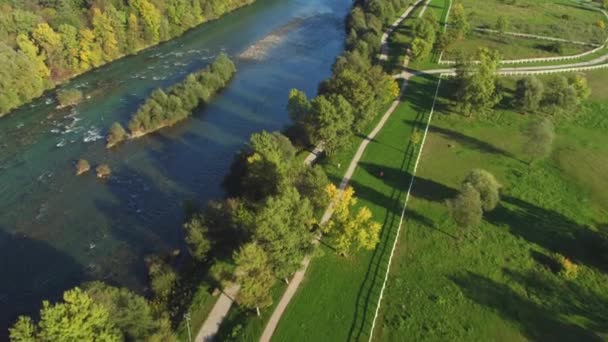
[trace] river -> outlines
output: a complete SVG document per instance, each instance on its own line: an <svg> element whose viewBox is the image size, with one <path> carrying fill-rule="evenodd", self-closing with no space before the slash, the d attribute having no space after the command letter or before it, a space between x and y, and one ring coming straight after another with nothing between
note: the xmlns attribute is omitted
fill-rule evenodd
<svg viewBox="0 0 608 342"><path fill-rule="evenodd" d="M144 255L183 248L181 225L184 219L184 203L194 201L200 204L225 196L220 184L237 152L253 132L263 130L280 130L289 123L285 108L289 90L295 87L305 90L309 96L314 96L318 83L329 76L335 57L343 51L344 19L351 5L349 0L258 0L255 4L195 29L171 41L77 77L62 87L82 89L87 99L72 109L55 110L54 91L0 119L0 340L19 313L35 314L42 299L57 299L63 291L84 281L96 279L142 291L146 284ZM236 59L238 71L230 85L208 105L180 124L109 150L105 149L104 135L113 121L126 124L134 111L155 88L168 86L183 79L185 75L206 65L222 50ZM113 176L103 181L96 179L93 171L81 176L75 176L74 162L80 158L88 159L93 168L100 163L110 164Z"/></svg>

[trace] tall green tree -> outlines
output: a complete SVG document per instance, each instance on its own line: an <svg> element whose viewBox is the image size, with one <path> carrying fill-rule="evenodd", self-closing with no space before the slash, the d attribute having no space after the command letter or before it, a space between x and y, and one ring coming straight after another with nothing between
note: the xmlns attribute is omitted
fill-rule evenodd
<svg viewBox="0 0 608 342"><path fill-rule="evenodd" d="M352 133L352 127L354 119L353 110L349 102L340 95L332 94L328 96L322 95L317 97L311 102L309 115L307 119L307 129L310 140L316 143L324 142L325 150L330 155L349 144Z"/></svg>
<svg viewBox="0 0 608 342"><path fill-rule="evenodd" d="M77 288L64 292L63 297L63 302L52 304L47 301L43 301L43 306L40 312L40 322L34 322L31 317L21 316L10 330L11 340L15 342L30 341L107 341L122 341L122 335L112 320L110 311L101 304L97 303L85 292Z"/></svg>
<svg viewBox="0 0 608 342"><path fill-rule="evenodd" d="M273 272L277 277L286 279L298 270L304 257L312 249L312 227L315 221L310 203L307 198L302 198L295 188L287 186L279 195L268 198L262 208L255 216L254 229L254 239L266 252Z"/></svg>
<svg viewBox="0 0 608 342"><path fill-rule="evenodd" d="M522 110L530 112L534 112L538 110L543 99L544 95L544 86L542 82L537 78L533 76L529 76L521 79L517 81L516 89L515 94L515 102L516 106Z"/></svg>
<svg viewBox="0 0 608 342"><path fill-rule="evenodd" d="M306 95L303 91L297 89L293 89L290 91L287 109L289 116L294 123L298 123L303 121L309 113L310 109L310 104Z"/></svg>
<svg viewBox="0 0 608 342"><path fill-rule="evenodd" d="M485 48L481 48L478 53L478 57L479 63L474 65L467 63L464 70L458 71L458 78L457 76L458 88L456 94L458 101L458 108L464 115L470 116L476 113L486 113L502 100L502 95L498 86L498 77L496 73L499 65L500 57L497 52Z"/></svg>
<svg viewBox="0 0 608 342"><path fill-rule="evenodd" d="M237 300L240 304L247 308L256 309L258 315L260 315L260 308L264 308L272 305L272 299L270 291L276 280L275 276L272 273L268 257L263 248L256 243L252 242L245 245L236 252L233 258L236 265L235 275L237 283L241 285Z"/></svg>

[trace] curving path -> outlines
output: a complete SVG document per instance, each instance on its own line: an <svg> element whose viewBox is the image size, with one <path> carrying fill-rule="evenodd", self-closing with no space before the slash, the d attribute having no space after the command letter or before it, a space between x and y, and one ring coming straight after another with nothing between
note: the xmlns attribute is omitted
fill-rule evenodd
<svg viewBox="0 0 608 342"><path fill-rule="evenodd" d="M388 43L388 39L394 31L410 14L417 6L425 0L418 0L408 7L401 16L394 21L387 29L383 34L381 38L381 51L379 56L379 60L383 61L388 59L388 50L389 48ZM426 7L430 1L427 1L423 10L424 11Z"/></svg>

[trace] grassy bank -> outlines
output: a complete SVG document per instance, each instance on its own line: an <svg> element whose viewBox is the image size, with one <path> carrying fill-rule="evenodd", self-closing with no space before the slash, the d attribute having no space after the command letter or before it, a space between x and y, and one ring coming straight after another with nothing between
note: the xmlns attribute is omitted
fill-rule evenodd
<svg viewBox="0 0 608 342"><path fill-rule="evenodd" d="M381 243L375 251L357 253L347 258L338 256L327 243L322 245L324 255L313 260L305 279L278 326L273 339L277 341L298 340L359 340L367 336L375 308L375 304L382 281L387 260L397 229L407 186L410 180L409 173L414 164L417 147L410 139L413 129L422 129L430 109L437 80L432 77L419 77L412 80L404 95L404 101L392 115L381 132L368 147L350 183L354 188L359 199L359 205L366 205L372 210L375 220L383 224ZM350 159L346 153L326 160L326 168L334 180L340 179Z"/></svg>

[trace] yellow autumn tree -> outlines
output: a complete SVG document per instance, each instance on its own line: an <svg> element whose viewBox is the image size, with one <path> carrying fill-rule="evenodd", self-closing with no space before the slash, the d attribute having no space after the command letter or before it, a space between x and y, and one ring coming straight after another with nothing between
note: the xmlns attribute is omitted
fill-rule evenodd
<svg viewBox="0 0 608 342"><path fill-rule="evenodd" d="M322 226L322 231L330 236L332 240L337 252L342 255L347 255L353 250L363 249L371 250L375 248L379 241L381 226L380 224L372 220L372 214L369 208L365 207L361 207L358 211L353 210L357 202L353 187L348 187L342 191L338 190L332 183L326 187L326 192L333 206L333 214L331 219L326 225Z"/></svg>

